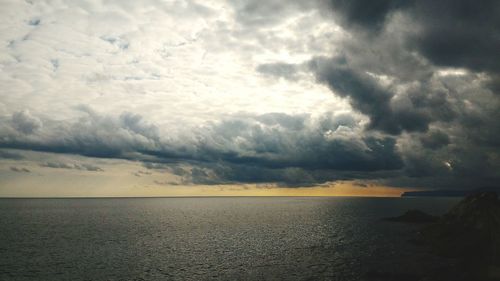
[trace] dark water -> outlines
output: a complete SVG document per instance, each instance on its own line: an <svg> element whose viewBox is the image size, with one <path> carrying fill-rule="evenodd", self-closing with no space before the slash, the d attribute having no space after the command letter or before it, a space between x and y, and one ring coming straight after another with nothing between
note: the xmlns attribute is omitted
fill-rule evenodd
<svg viewBox="0 0 500 281"><path fill-rule="evenodd" d="M416 208L435 214L442 214L457 200L449 199L405 198L247 198L235 198L74 199L0 199L0 280L364 280L365 273L374 270L395 271L417 271L437 263L422 250L406 241L418 230L418 226L379 221L384 217L398 215L411 208Z"/></svg>

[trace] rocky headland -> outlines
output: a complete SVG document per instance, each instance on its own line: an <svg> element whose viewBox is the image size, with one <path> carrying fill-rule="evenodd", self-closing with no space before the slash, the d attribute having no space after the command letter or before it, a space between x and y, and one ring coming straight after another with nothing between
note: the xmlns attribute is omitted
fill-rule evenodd
<svg viewBox="0 0 500 281"><path fill-rule="evenodd" d="M407 223L425 223L415 237L407 238L423 247L427 247L434 254L448 258L454 262L438 270L411 275L401 278L388 274L382 279L389 280L405 280L438 281L446 280L463 281L485 281L500 280L500 201L496 192L478 192L467 196L441 217L432 216L418 210L411 210L400 216L383 219L389 221ZM368 280L382 280L373 274Z"/></svg>

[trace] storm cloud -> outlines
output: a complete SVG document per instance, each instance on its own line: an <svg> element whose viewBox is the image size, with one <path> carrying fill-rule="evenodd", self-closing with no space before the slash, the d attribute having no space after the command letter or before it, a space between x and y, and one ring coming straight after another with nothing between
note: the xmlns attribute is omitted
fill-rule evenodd
<svg viewBox="0 0 500 281"><path fill-rule="evenodd" d="M152 0L148 9L139 2L110 1L97 6L78 2L63 8L56 3L20 3L5 8L14 16L6 22L6 33L0 36L2 41L0 107L0 155L3 162L24 160L23 155L12 152L26 150L100 158L123 159L141 163L148 171L132 173L142 180L163 172L173 175L172 179L151 181L159 185L275 183L281 186L312 186L336 180L374 181L390 186L432 188L460 188L497 187L500 179L500 28L500 4L496 1L405 1L399 0L235 1L219 3L190 1L170 3ZM39 165L46 168L106 172L97 165L65 161L41 161ZM52 34L62 34L63 42Z"/></svg>
<svg viewBox="0 0 500 281"><path fill-rule="evenodd" d="M498 20L500 5L493 0L475 4L471 1L381 1L370 3L363 1L329 1L326 5L338 22L350 32L351 37L339 42L338 51L328 56L315 57L307 62L299 64L287 64L283 62L268 63L257 68L262 74L277 77L299 77L301 73L312 73L319 83L326 85L335 95L345 98L355 110L370 118L362 134L375 131L394 136L398 144L398 153L403 159L405 176L394 179L393 183L402 182L406 185L441 187L446 186L457 187L496 186L499 178L499 145L500 133L498 122L500 105L495 81L498 77L498 57L500 24Z"/></svg>
<svg viewBox="0 0 500 281"><path fill-rule="evenodd" d="M90 109L78 107L83 116L72 123L58 123L51 120L45 120L46 126L37 134L27 137L22 134L13 134L0 143L1 147L61 153L71 153L94 157L117 158L145 161L145 167L153 169L168 169L175 174L180 174L171 166L176 163L187 162L197 167L188 170L189 182L210 184L234 182L299 182L315 183L334 179L347 171L370 172L402 169L403 163L395 146L396 142L394 138L375 135L361 135L362 130L359 121L348 115L337 115L331 114L314 118L307 115L289 115L281 113L234 117L183 132L176 138L160 136L156 126L145 121L142 116L130 113L123 113L115 117L101 115ZM40 166L52 168L100 171L99 167L90 165L47 162Z"/></svg>

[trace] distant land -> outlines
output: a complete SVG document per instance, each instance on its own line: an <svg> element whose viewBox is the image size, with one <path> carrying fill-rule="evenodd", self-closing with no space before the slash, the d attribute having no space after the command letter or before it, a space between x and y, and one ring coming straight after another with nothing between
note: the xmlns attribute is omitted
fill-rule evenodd
<svg viewBox="0 0 500 281"><path fill-rule="evenodd" d="M401 197L464 197L473 193L483 191L491 191L495 192L500 195L500 189L490 188L480 188L482 189L464 190L437 190L415 191L411 191L405 192L401 194Z"/></svg>

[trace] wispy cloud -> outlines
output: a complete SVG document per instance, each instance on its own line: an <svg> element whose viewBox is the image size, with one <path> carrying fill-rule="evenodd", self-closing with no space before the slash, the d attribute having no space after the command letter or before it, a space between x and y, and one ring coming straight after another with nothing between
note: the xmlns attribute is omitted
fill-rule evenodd
<svg viewBox="0 0 500 281"><path fill-rule="evenodd" d="M11 166L10 169L11 171L21 173L29 173L32 172L28 169L23 167L19 167Z"/></svg>
<svg viewBox="0 0 500 281"><path fill-rule="evenodd" d="M95 172L99 172L104 171L102 168L90 164L82 163L71 163L51 162L47 162L39 165L42 167L54 168L59 169L71 169L89 171Z"/></svg>

